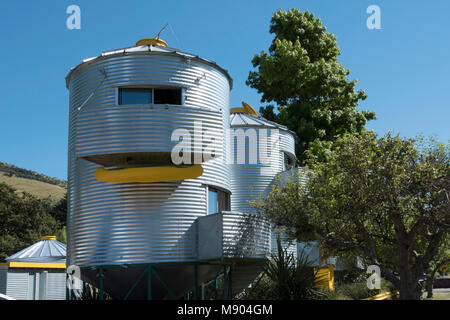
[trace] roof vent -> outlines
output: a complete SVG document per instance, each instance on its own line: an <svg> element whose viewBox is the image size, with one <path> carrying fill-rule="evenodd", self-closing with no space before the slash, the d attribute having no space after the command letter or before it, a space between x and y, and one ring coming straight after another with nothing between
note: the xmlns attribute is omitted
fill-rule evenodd
<svg viewBox="0 0 450 320"><path fill-rule="evenodd" d="M165 41L158 38L146 38L139 40L136 44L136 46L147 45L159 46L163 47L167 47L167 43Z"/></svg>
<svg viewBox="0 0 450 320"><path fill-rule="evenodd" d="M42 236L41 235L40 240L56 240L56 236Z"/></svg>

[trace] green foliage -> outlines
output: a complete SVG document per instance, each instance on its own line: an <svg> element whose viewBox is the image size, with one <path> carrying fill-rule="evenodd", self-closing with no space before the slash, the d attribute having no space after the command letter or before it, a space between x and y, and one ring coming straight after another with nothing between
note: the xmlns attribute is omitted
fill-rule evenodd
<svg viewBox="0 0 450 320"><path fill-rule="evenodd" d="M318 161L313 155L309 159L306 169L308 180L305 185L298 181L291 182L282 188L275 187L265 200L258 205L259 209L276 224L282 226L289 226L294 230L291 235L300 241L309 241L318 240L327 255L361 257L366 265L372 264L379 265L383 276L395 285L403 299L417 299L420 295L418 281L429 268L433 261L439 260L440 250L449 233L450 219L450 209L449 194L450 179L449 148L441 145L430 145L419 152L414 141L389 134L379 138L372 132L363 132L358 135L346 135L340 138L333 144L326 163Z"/></svg>
<svg viewBox="0 0 450 320"><path fill-rule="evenodd" d="M262 94L262 102L277 103L278 113L275 113L273 104L260 109L260 114L269 120L275 121L286 126L297 134L296 151L298 159L302 162L306 159L305 150L311 150L321 159L326 158L326 151L337 135L362 131L366 122L375 118L375 114L366 110L361 112L356 109L360 100L365 100L367 96L362 90L355 90L356 80L351 81L346 78L351 72L342 66L337 57L341 52L334 35L327 32L320 19L307 11L302 12L298 9L292 9L286 12L281 9L274 13L271 21L270 32L275 35L268 53L263 51L253 57L252 64L258 70L249 72L247 84Z"/></svg>
<svg viewBox="0 0 450 320"><path fill-rule="evenodd" d="M261 278L250 288L245 291L244 299L253 300L263 299L264 300L294 300L317 299L323 296L319 290L315 288L315 274L313 268L309 267L309 262L306 255L299 256L296 263L294 256L282 248L280 238L277 239L278 249L278 253L272 256L270 260L265 267Z"/></svg>
<svg viewBox="0 0 450 320"><path fill-rule="evenodd" d="M100 290L92 285L86 282L83 282L83 289L80 294L76 294L73 298L76 300L100 300ZM104 291L103 294L103 300L113 300L113 299L108 293Z"/></svg>
<svg viewBox="0 0 450 320"><path fill-rule="evenodd" d="M344 284L336 288L336 294L339 296L346 297L350 298L354 300L360 300L374 296L380 293L380 290L369 290L365 281L359 281L361 282L357 282Z"/></svg>
<svg viewBox="0 0 450 320"><path fill-rule="evenodd" d="M48 213L49 207L48 201L40 199L27 193L19 194L15 193L15 190L6 184L0 182L0 261L34 243L40 240L40 237L44 235L54 235L63 225L55 219Z"/></svg>
<svg viewBox="0 0 450 320"><path fill-rule="evenodd" d="M66 225L67 215L67 193L66 193L63 198L60 199L49 211L52 216L59 222L64 225Z"/></svg>
<svg viewBox="0 0 450 320"><path fill-rule="evenodd" d="M13 176L30 179L44 182L62 187L67 189L67 182L56 178L49 177L45 175L29 170L17 167L6 163L0 162L0 171L5 173L9 176Z"/></svg>
<svg viewBox="0 0 450 320"><path fill-rule="evenodd" d="M56 240L65 244L67 243L67 235L66 226L64 226L59 230L57 231L56 236Z"/></svg>

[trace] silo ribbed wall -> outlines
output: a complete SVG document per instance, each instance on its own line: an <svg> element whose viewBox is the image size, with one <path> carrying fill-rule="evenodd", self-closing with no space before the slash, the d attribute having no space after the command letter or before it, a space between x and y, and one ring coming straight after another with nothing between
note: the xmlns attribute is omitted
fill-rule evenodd
<svg viewBox="0 0 450 320"><path fill-rule="evenodd" d="M81 158L96 155L105 155L123 152L147 152L170 150L164 142L171 130L179 127L192 130L194 120L202 121L203 129L209 129L215 135L220 136L221 150L228 150L228 140L225 135L229 126L229 101L230 81L220 69L206 61L174 52L154 52L124 53L119 50L117 54L105 55L83 63L73 70L68 78L70 94L68 178L69 198L68 263L82 266L195 260L195 235L192 225L195 219L207 213L205 184L215 185L231 191L230 172L227 163L228 152L222 152L220 158L203 163L204 173L200 178L180 181L153 183L110 183L97 181L94 175L99 165ZM175 87L185 88L185 101L183 106L155 106L133 105L126 106L117 104L117 88L122 86Z"/></svg>
<svg viewBox="0 0 450 320"><path fill-rule="evenodd" d="M237 159L236 155L232 166L231 164L232 176L231 186L232 184L231 210L250 213L256 213L256 210L250 206L249 201L255 201L265 196L270 192L272 183L277 175L284 170L284 158L283 151L295 156L295 146L293 136L288 132L281 130L275 130L272 128L267 136L267 153L259 152L258 164L237 164ZM236 142L235 154L240 152L245 154L245 148L248 148L248 144L240 144ZM257 131L258 143L258 151L262 142L259 141L259 130L268 128L254 127L244 127L244 132L250 129ZM232 127L231 130L235 129L239 129L239 127ZM259 157L266 155L265 160Z"/></svg>
<svg viewBox="0 0 450 320"><path fill-rule="evenodd" d="M277 127L266 120L248 115L241 115L233 115L241 119L236 119L244 124L241 125L231 126L231 137L245 134L249 137L245 143L238 143L238 138L234 138L231 155L233 161L232 168L232 188L231 207L233 211L237 211L254 214L258 211L251 206L250 202L260 200L266 197L271 190L273 185L277 183L276 178L279 174L285 170L284 157L284 153L286 153L295 160L295 139L292 133L286 130ZM270 239L271 254L277 254L277 238L280 237L282 248L297 258L296 242L290 240L276 229L272 227ZM249 131L256 131L257 145L256 149L258 154L258 164L250 164L250 149L251 133ZM246 164L237 164L238 154L245 155ZM266 122L267 126L262 125L258 126L250 125L257 121L262 122ZM261 130L265 130L263 134L259 134ZM266 142L262 141L265 137L267 136Z"/></svg>

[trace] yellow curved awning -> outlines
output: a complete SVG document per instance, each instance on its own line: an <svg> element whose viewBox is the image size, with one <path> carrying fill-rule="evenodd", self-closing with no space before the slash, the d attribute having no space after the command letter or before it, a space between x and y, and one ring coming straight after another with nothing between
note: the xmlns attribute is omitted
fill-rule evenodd
<svg viewBox="0 0 450 320"><path fill-rule="evenodd" d="M254 116L258 116L258 114L254 108L252 106L245 102L242 102L243 108L234 108L230 109L230 114L237 113L242 113L249 114Z"/></svg>
<svg viewBox="0 0 450 320"><path fill-rule="evenodd" d="M181 180L197 178L203 174L203 169L200 164L197 164L187 167L164 166L152 167L145 167L129 168L117 170L109 170L102 168L97 169L95 176L98 181L114 183L128 183L137 182L146 183Z"/></svg>

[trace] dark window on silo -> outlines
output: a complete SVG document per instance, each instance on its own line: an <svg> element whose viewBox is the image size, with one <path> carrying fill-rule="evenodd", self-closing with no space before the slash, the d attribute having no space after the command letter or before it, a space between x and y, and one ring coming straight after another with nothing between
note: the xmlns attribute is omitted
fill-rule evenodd
<svg viewBox="0 0 450 320"><path fill-rule="evenodd" d="M285 170L289 170L293 168L295 164L295 162L293 158L291 157L286 153L284 153L284 166Z"/></svg>
<svg viewBox="0 0 450 320"><path fill-rule="evenodd" d="M208 214L212 214L219 213L223 211L229 211L230 209L230 197L229 193L210 187L208 187Z"/></svg>
<svg viewBox="0 0 450 320"><path fill-rule="evenodd" d="M154 89L154 104L162 104L177 105L181 105L182 103L182 90L180 89Z"/></svg>
<svg viewBox="0 0 450 320"><path fill-rule="evenodd" d="M152 104L152 96L153 94L152 89L136 88L120 88L119 91L119 97L118 101L119 105L138 104Z"/></svg>

